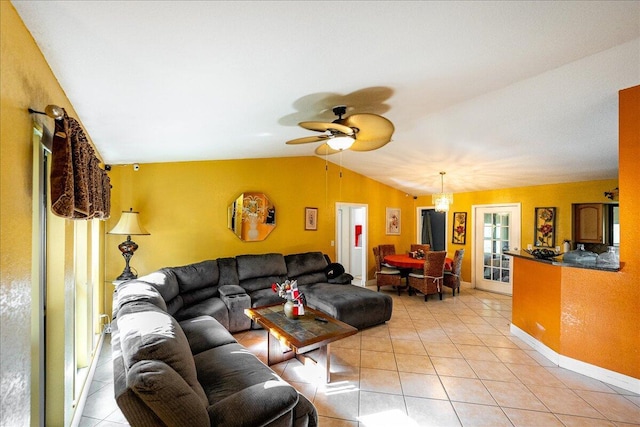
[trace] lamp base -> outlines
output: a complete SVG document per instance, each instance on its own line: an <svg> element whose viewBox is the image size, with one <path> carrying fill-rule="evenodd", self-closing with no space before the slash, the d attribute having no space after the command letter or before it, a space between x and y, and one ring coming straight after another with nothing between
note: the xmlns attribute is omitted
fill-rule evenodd
<svg viewBox="0 0 640 427"><path fill-rule="evenodd" d="M129 264L130 260L138 246L136 243L131 240L131 236L127 236L127 240L121 243L118 247L121 252L126 264L124 269L122 273L116 280L129 280L137 278L137 274L134 274L131 270Z"/></svg>
<svg viewBox="0 0 640 427"><path fill-rule="evenodd" d="M137 275L132 272L131 271L129 268L128 272L126 267L125 269L120 276L119 276L115 279L119 281L122 280L127 280L136 279L137 277Z"/></svg>

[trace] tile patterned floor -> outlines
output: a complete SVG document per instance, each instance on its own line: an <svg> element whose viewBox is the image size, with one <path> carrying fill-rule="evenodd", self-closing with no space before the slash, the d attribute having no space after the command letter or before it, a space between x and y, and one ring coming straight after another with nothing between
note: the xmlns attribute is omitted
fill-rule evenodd
<svg viewBox="0 0 640 427"><path fill-rule="evenodd" d="M423 297L389 292L394 300L393 318L386 324L368 329L331 345L332 382L326 386L319 381L317 371L293 359L274 366L275 370L316 405L321 427L419 426L640 426L640 396L554 365L526 344L509 333L511 297L463 288L461 295L446 294L443 302L432 296L425 304ZM110 345L108 338L105 343L80 426L120 426L128 424L114 402L111 374ZM266 333L260 330L236 333L237 340L265 362L266 356Z"/></svg>

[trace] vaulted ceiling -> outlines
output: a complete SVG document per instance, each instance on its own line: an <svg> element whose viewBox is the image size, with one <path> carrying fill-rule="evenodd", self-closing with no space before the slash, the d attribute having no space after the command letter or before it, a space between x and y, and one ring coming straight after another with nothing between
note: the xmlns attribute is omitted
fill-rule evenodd
<svg viewBox="0 0 640 427"><path fill-rule="evenodd" d="M334 153L328 160L416 196L440 190L440 171L446 171L445 190L458 192L617 177L617 91L640 83L640 1L411 2L407 1L208 1L13 1L106 163L116 164L315 155L317 144L285 145L287 140L314 134L296 124L305 120L333 121L332 106L345 104L348 114L367 112L383 115L396 125L391 143L375 151Z"/></svg>

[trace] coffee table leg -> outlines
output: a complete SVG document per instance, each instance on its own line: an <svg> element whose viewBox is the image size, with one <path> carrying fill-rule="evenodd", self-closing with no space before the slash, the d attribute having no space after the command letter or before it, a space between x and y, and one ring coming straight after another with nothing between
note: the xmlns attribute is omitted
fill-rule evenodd
<svg viewBox="0 0 640 427"><path fill-rule="evenodd" d="M325 371L323 375L325 377L326 383L330 383L331 380L330 375L330 343L325 346L321 347L318 356L318 366Z"/></svg>
<svg viewBox="0 0 640 427"><path fill-rule="evenodd" d="M268 339L267 358L269 367L276 364L294 357L295 353L290 349L284 345L275 337L271 333L267 333Z"/></svg>

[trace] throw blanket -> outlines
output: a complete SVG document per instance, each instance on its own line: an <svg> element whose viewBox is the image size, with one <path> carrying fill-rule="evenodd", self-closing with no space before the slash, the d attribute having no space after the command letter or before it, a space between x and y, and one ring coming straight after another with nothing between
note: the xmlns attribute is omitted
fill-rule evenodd
<svg viewBox="0 0 640 427"><path fill-rule="evenodd" d="M99 167L99 161L85 134L77 120L69 117L65 110L63 119L55 120L55 130L52 147L51 189L52 211L58 216L70 219L108 219L110 214L110 180L106 172Z"/></svg>

